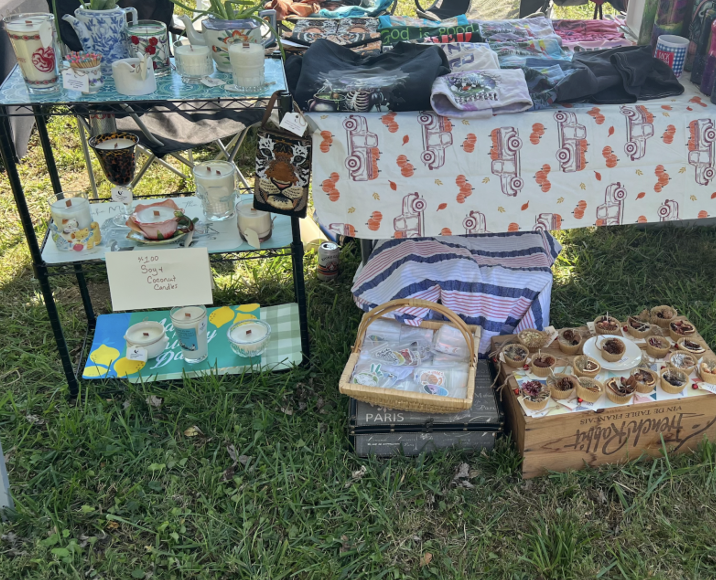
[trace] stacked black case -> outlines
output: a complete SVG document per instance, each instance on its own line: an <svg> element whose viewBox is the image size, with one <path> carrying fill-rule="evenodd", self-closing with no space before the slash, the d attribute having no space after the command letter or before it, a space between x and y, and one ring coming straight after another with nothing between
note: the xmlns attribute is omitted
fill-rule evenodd
<svg viewBox="0 0 716 580"><path fill-rule="evenodd" d="M472 451L489 450L494 447L496 437L503 433L504 421L502 407L492 386L492 378L488 364L483 360L477 367L473 406L465 411L449 414L426 414L386 409L351 399L349 407L349 440L356 454L362 457L370 455L387 456L401 453L408 456L414 456L424 452L453 447Z"/></svg>

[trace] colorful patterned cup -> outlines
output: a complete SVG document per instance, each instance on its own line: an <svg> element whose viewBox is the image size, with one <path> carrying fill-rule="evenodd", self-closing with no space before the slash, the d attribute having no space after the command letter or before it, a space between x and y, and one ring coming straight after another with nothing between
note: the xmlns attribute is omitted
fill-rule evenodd
<svg viewBox="0 0 716 580"><path fill-rule="evenodd" d="M666 63L671 67L676 77L680 77L683 71L684 64L689 44L689 40L680 36L670 35L661 35L658 39L654 56Z"/></svg>
<svg viewBox="0 0 716 580"><path fill-rule="evenodd" d="M152 20L140 20L135 24L130 24L128 28L129 44L129 53L131 58L138 58L138 53L142 52L152 56L155 71L159 74L170 71L170 55L168 39L167 27L163 22Z"/></svg>

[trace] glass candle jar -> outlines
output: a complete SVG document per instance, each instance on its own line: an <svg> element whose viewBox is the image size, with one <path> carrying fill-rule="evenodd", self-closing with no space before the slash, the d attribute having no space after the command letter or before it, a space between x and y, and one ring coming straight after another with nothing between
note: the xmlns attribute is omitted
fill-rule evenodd
<svg viewBox="0 0 716 580"><path fill-rule="evenodd" d="M30 92L43 93L58 90L60 86L59 64L58 59L60 53L57 43L57 36L54 16L49 13L22 13L8 16L1 21L8 35L25 82Z"/></svg>
<svg viewBox="0 0 716 580"><path fill-rule="evenodd" d="M129 46L129 55L134 58L138 57L139 53L144 53L151 56L153 61L153 67L157 74L162 74L171 70L167 27L165 23L154 20L140 20L135 24L129 24L128 28Z"/></svg>
<svg viewBox="0 0 716 580"><path fill-rule="evenodd" d="M195 180L197 197L201 199L206 219L210 221L223 221L230 218L234 215L234 209L236 202L236 180L237 172L234 164L226 161L200 162L194 165L193 172Z"/></svg>
<svg viewBox="0 0 716 580"><path fill-rule="evenodd" d="M273 224L270 212L258 210L253 207L253 200L245 200L236 205L237 222L238 230L243 241L249 240L246 234L247 230L253 230L261 243L271 238Z"/></svg>
<svg viewBox="0 0 716 580"><path fill-rule="evenodd" d="M185 39L174 42L174 53L177 72L182 76L182 81L186 84L196 84L200 83L201 79L214 73L214 63L208 46L192 45Z"/></svg>
<svg viewBox="0 0 716 580"><path fill-rule="evenodd" d="M227 332L227 337L234 352L239 355L248 358L259 357L264 353L269 341L271 333L271 328L269 324L260 320L245 320L231 326Z"/></svg>
<svg viewBox="0 0 716 580"><path fill-rule="evenodd" d="M51 236L59 251L80 251L92 249L102 241L98 223L94 221L91 215L89 201L85 192L61 192L49 197L47 201L50 207L51 217L49 227Z"/></svg>
<svg viewBox="0 0 716 580"><path fill-rule="evenodd" d="M179 342L183 357L186 363L191 364L200 363L208 358L208 351L207 312L204 305L176 307L169 312L176 336Z"/></svg>
<svg viewBox="0 0 716 580"><path fill-rule="evenodd" d="M252 90L260 90L265 81L264 76L264 72L265 50L262 44L247 42L236 43L229 46L229 54L233 75L233 81L237 88L247 91Z"/></svg>

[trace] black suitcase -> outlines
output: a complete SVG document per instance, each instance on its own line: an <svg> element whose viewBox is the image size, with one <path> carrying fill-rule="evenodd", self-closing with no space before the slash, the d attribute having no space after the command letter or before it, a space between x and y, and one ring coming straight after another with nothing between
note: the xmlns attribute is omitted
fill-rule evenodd
<svg viewBox="0 0 716 580"><path fill-rule="evenodd" d="M349 407L349 440L354 451L359 457L376 456L388 456L402 453L407 456L413 456L439 449L454 447L472 451L491 450L494 446L495 438L503 432L504 422L502 407L491 384L492 378L488 364L483 361L477 368L473 405L469 410L450 414L426 414L386 409L351 399Z"/></svg>

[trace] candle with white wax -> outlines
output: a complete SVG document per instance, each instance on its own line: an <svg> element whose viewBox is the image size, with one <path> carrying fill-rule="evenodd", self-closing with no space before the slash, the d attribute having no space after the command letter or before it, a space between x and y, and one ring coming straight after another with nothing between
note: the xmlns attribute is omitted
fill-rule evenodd
<svg viewBox="0 0 716 580"><path fill-rule="evenodd" d="M135 142L129 139L123 138L114 138L98 143L93 147L96 149L106 150L123 149L128 148L135 145Z"/></svg>
<svg viewBox="0 0 716 580"><path fill-rule="evenodd" d="M243 357L256 357L261 355L264 351L268 343L271 332L271 326L265 322L258 320L248 320L232 325L226 333L233 351Z"/></svg>
<svg viewBox="0 0 716 580"><path fill-rule="evenodd" d="M80 197L68 197L60 199L51 203L51 217L60 232L68 228L73 228L79 230L89 228L92 221L90 210L90 205L87 199Z"/></svg>
<svg viewBox="0 0 716 580"><path fill-rule="evenodd" d="M262 210L256 210L253 206L253 201L246 201L239 204L236 209L237 213L237 223L240 234L245 240L246 236L246 230L251 229L256 233L261 241L267 240L271 233L272 227L272 221L270 213Z"/></svg>
<svg viewBox="0 0 716 580"><path fill-rule="evenodd" d="M34 13L32 14L21 14L10 16L5 19L4 24L14 50L22 74L30 89L44 91L56 90L59 86L59 78L54 23L54 15L47 13Z"/></svg>
<svg viewBox="0 0 716 580"><path fill-rule="evenodd" d="M166 221L175 217L174 209L167 207L156 206L145 209L137 213L135 219L140 223L151 224Z"/></svg>
<svg viewBox="0 0 716 580"><path fill-rule="evenodd" d="M229 55L233 73L234 84L241 88L258 87L264 85L264 66L265 54L263 44L244 42L242 43L236 43L229 46Z"/></svg>
<svg viewBox="0 0 716 580"><path fill-rule="evenodd" d="M169 314L186 363L193 364L204 361L208 356L207 314L205 306L174 307Z"/></svg>
<svg viewBox="0 0 716 580"><path fill-rule="evenodd" d="M197 196L201 199L206 218L211 221L222 221L232 216L236 199L236 170L233 164L226 161L214 161L195 164L193 171L195 179Z"/></svg>
<svg viewBox="0 0 716 580"><path fill-rule="evenodd" d="M168 343L163 323L151 321L144 321L133 325L128 329L124 337L128 349L135 347L140 347L146 350L148 359L155 358L164 351Z"/></svg>
<svg viewBox="0 0 716 580"><path fill-rule="evenodd" d="M195 78L211 75L214 69L209 47L205 46L194 46L190 44L185 44L175 43L174 53L178 72L182 77Z"/></svg>

